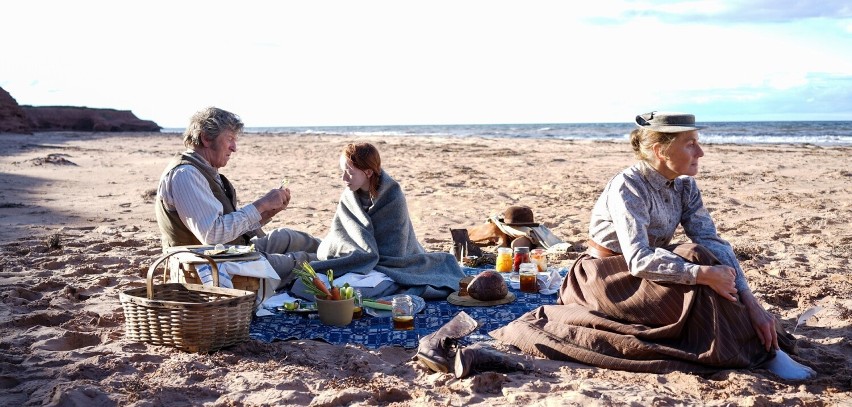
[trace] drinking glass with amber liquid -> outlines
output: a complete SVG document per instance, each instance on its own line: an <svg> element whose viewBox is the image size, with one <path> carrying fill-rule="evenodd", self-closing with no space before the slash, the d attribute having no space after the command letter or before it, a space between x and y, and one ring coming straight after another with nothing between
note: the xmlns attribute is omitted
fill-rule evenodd
<svg viewBox="0 0 852 407"><path fill-rule="evenodd" d="M414 306L411 297L407 295L401 295L393 298L392 305L392 312L393 326L394 330L414 330Z"/></svg>
<svg viewBox="0 0 852 407"><path fill-rule="evenodd" d="M520 291L527 293L534 293L538 292L537 281L538 266L534 263L521 263L519 272L520 286Z"/></svg>
<svg viewBox="0 0 852 407"><path fill-rule="evenodd" d="M353 319L358 319L362 318L363 314L362 301L362 295L360 290L356 289L354 291L354 300Z"/></svg>

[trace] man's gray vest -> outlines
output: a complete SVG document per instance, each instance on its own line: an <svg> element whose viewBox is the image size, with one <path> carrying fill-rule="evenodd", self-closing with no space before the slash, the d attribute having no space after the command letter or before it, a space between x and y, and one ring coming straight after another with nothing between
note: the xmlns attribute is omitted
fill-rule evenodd
<svg viewBox="0 0 852 407"><path fill-rule="evenodd" d="M173 158L164 173L169 171L180 165L191 165L199 170L208 182L210 189L215 197L222 203L224 215L236 211L235 190L226 177L214 171L190 153L182 153ZM155 203L155 210L157 222L161 233L161 243L164 249L172 246L197 245L203 244L182 222L176 211L169 211L159 196ZM248 245L249 238L247 235L243 235L227 244ZM220 177L224 188L217 182L215 177Z"/></svg>

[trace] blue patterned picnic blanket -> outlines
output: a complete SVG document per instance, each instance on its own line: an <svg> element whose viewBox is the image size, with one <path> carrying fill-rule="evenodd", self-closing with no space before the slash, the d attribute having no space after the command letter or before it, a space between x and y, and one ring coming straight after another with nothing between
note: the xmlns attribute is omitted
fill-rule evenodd
<svg viewBox="0 0 852 407"><path fill-rule="evenodd" d="M397 331L392 328L392 321L390 317L379 318L366 315L345 327L335 327L322 324L316 313L306 314L285 313L276 311L275 315L254 318L250 326L250 336L255 339L267 342L278 340L303 339L318 339L335 345L358 344L370 349L394 345L410 349L417 348L419 338L430 334L446 323L462 310L480 322L480 328L463 340L463 344L491 339L487 332L506 325L521 315L542 305L555 304L557 294L523 293L509 286L509 290L515 294L516 300L508 304L484 307L464 307L451 304L446 301L427 301L424 310L415 316L415 329L408 331ZM476 275L484 269L463 267L463 271L469 275ZM563 277L567 269L560 269L560 273Z"/></svg>

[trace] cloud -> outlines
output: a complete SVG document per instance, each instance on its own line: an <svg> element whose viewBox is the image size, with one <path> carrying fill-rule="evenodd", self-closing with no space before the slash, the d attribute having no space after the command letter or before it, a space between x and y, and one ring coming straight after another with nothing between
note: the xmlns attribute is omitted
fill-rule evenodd
<svg viewBox="0 0 852 407"><path fill-rule="evenodd" d="M762 0L740 1L735 0L717 1L695 1L661 0L662 1L630 2L623 4L628 8L621 13L619 19L652 18L667 22L678 23L779 23L818 18L839 20L852 18L852 8L848 0L827 0L815 2L795 0Z"/></svg>
<svg viewBox="0 0 852 407"><path fill-rule="evenodd" d="M61 104L128 109L168 127L179 126L198 108L213 104L240 113L252 126L298 125L593 121L618 120L647 109L713 111L722 114L771 114L777 110L770 102L778 102L791 111L821 107L829 114L847 111L852 63L852 27L849 7L836 0L804 5L791 1L664 1L601 0L578 6L568 2L536 1L521 4L502 0L414 3L393 1L251 2L232 7L198 6L154 0L133 7L134 20L123 19L125 8L106 1L98 2L101 13L69 17L80 5L54 0L49 15L38 14L41 2L16 2L7 24L0 24L0 36L20 40L0 42L0 84L22 103L40 105ZM219 21L226 9L229 23L220 29L198 29L192 21ZM168 29L153 28L153 21Z"/></svg>
<svg viewBox="0 0 852 407"><path fill-rule="evenodd" d="M709 90L705 92L697 92L691 95L680 95L683 101L682 110L699 112L704 119L709 121L760 120L848 120L852 113L852 75L842 75L811 73L799 85L776 89L760 84L756 86ZM675 99L679 95L669 95Z"/></svg>

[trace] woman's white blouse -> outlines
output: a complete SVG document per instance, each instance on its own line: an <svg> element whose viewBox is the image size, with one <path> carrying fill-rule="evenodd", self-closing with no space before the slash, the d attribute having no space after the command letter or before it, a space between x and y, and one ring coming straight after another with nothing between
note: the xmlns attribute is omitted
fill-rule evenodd
<svg viewBox="0 0 852 407"><path fill-rule="evenodd" d="M694 285L699 267L662 248L670 244L678 225L682 225L684 233L692 242L706 247L724 264L737 269L736 286L738 291L748 290L744 274L729 243L719 237L713 221L703 203L700 192L693 177L682 176L670 181L645 162L639 162L611 179L592 210L590 226L590 237L599 244L625 256L631 275L659 282L669 282Z"/></svg>

